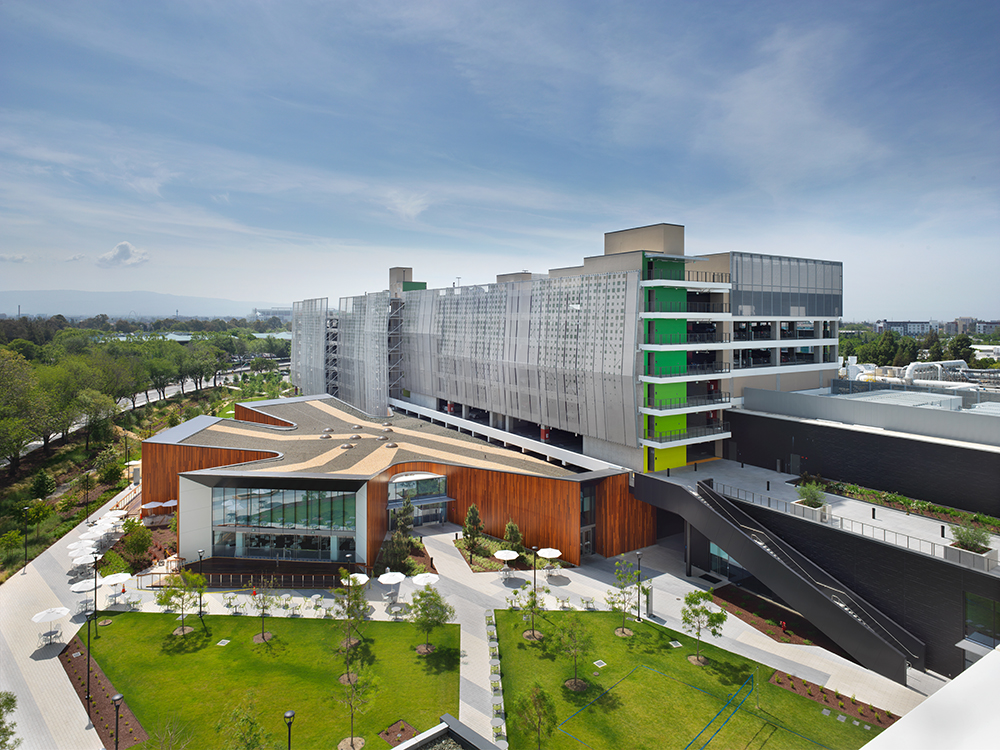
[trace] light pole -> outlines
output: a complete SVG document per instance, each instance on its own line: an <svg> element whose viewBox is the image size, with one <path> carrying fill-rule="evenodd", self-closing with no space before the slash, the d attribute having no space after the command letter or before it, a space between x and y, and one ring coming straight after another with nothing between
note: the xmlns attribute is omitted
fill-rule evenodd
<svg viewBox="0 0 1000 750"><path fill-rule="evenodd" d="M537 604L537 560L538 546L532 546L533 556L533 600L531 610L531 621L532 639L535 635L534 620L534 615Z"/></svg>
<svg viewBox="0 0 1000 750"><path fill-rule="evenodd" d="M27 544L28 536L28 519L29 507L25 506L22 510L23 511L24 529L24 561L25 573L28 560L28 542Z"/></svg>
<svg viewBox="0 0 1000 750"><path fill-rule="evenodd" d="M98 607L98 597L97 593L98 589L97 584L98 571L95 560L93 564L94 574L94 610L96 614Z"/></svg>
<svg viewBox="0 0 1000 750"><path fill-rule="evenodd" d="M111 698L115 706L116 711L115 716L115 750L119 750L119 725L120 707L123 700L123 694L117 693Z"/></svg>
<svg viewBox="0 0 1000 750"><path fill-rule="evenodd" d="M199 562L199 576L203 576L203 556L204 552L203 548L198 550ZM200 587L199 592L199 617L203 617L202 596L202 591Z"/></svg>
<svg viewBox="0 0 1000 750"><path fill-rule="evenodd" d="M637 563L637 622L642 622L641 611L642 588L641 587L641 563L642 553L641 549L636 551Z"/></svg>
<svg viewBox="0 0 1000 750"><path fill-rule="evenodd" d="M87 667L87 687L86 698L88 718L90 719L91 715L91 701L90 684L91 662L91 623L97 613L93 611L87 611L85 614L87 622L87 654L88 658Z"/></svg>
<svg viewBox="0 0 1000 750"><path fill-rule="evenodd" d="M288 728L288 745L287 743L288 750L291 750L291 729L295 714L295 710L289 710L285 712L284 717L285 722Z"/></svg>

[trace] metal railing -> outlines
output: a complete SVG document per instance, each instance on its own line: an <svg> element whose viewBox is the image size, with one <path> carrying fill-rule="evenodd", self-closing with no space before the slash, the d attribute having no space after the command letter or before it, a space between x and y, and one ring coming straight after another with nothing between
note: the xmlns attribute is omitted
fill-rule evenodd
<svg viewBox="0 0 1000 750"><path fill-rule="evenodd" d="M683 301L683 302L652 302L647 302L645 312L660 313L684 313L688 312L705 313L729 313L731 305L727 302L712 303Z"/></svg>
<svg viewBox="0 0 1000 750"><path fill-rule="evenodd" d="M645 399L643 404L644 408L663 410L667 410L727 403L731 401L729 392L719 392L721 393L704 396L698 396L676 399Z"/></svg>
<svg viewBox="0 0 1000 750"><path fill-rule="evenodd" d="M730 335L726 333L700 333L688 332L690 333L658 334L646 333L646 345L676 345L706 343L730 343Z"/></svg>
<svg viewBox="0 0 1000 750"><path fill-rule="evenodd" d="M722 424L699 427L694 427L683 430L670 431L666 432L648 431L644 431L644 439L651 442L662 443L676 442L725 433L730 431L730 427L729 423L720 423Z"/></svg>
<svg viewBox="0 0 1000 750"><path fill-rule="evenodd" d="M947 556L945 550L952 545L932 541L841 516L835 515L831 513L827 522L812 521L827 526L941 559L945 559L970 568L989 571L988 562L984 561L982 565L967 564ZM814 520L793 511L791 502L720 483L715 483L716 491L729 498L757 505L808 520Z"/></svg>
<svg viewBox="0 0 1000 750"><path fill-rule="evenodd" d="M646 270L643 275L643 280L661 280L684 281L716 283L731 283L731 274L727 272L693 271L680 271L673 269L654 269L652 270Z"/></svg>
<svg viewBox="0 0 1000 750"><path fill-rule="evenodd" d="M125 510L135 499L141 495L141 484L139 485L131 485L127 488L115 498L115 503L111 510Z"/></svg>
<svg viewBox="0 0 1000 750"><path fill-rule="evenodd" d="M688 363L687 365L674 367L651 367L644 373L646 376L662 378L673 377L679 377L691 375L712 374L717 374L728 373L731 366L727 363L714 363L700 364Z"/></svg>
<svg viewBox="0 0 1000 750"><path fill-rule="evenodd" d="M799 329L797 330L780 330L780 338L783 340L792 339L790 340L801 339L811 339L818 338L815 334L815 329Z"/></svg>

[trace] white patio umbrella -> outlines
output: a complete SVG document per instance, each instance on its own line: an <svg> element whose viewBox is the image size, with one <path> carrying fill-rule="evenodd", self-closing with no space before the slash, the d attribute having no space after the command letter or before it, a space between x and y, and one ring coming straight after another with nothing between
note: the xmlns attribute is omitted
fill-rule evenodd
<svg viewBox="0 0 1000 750"><path fill-rule="evenodd" d="M89 565L94 563L101 559L101 555L94 553L89 554L85 554L75 558L72 561L74 565Z"/></svg>
<svg viewBox="0 0 1000 750"><path fill-rule="evenodd" d="M113 510L106 513L105 515L113 518L120 519L125 517L129 514L127 510Z"/></svg>
<svg viewBox="0 0 1000 750"><path fill-rule="evenodd" d="M79 539L86 540L96 540L101 538L104 536L104 532L99 529L95 529L88 531L81 535Z"/></svg>
<svg viewBox="0 0 1000 750"><path fill-rule="evenodd" d="M152 503L147 503L140 506L142 510L143 509L147 510L162 507L163 503L159 502L150 502Z"/></svg>
<svg viewBox="0 0 1000 750"><path fill-rule="evenodd" d="M432 573L420 573L412 578L414 584L421 587L434 584L439 581L439 575Z"/></svg>
<svg viewBox="0 0 1000 750"><path fill-rule="evenodd" d="M31 618L32 622L41 623L51 622L62 618L66 616L71 612L67 607L53 607L37 613Z"/></svg>
<svg viewBox="0 0 1000 750"><path fill-rule="evenodd" d="M95 544L93 540L79 540L68 545L67 547L70 551L75 550L87 549L95 547Z"/></svg>
<svg viewBox="0 0 1000 750"><path fill-rule="evenodd" d="M377 580L384 585L393 585L400 584L406 577L404 573L400 572L394 572L390 571L379 576Z"/></svg>
<svg viewBox="0 0 1000 750"><path fill-rule="evenodd" d="M538 556L547 559L553 559L557 558L561 555L561 551L557 549L553 548L541 548L537 553Z"/></svg>
<svg viewBox="0 0 1000 750"><path fill-rule="evenodd" d="M366 584L369 580L368 576L362 573L353 573L348 577L353 585L362 585ZM341 581L344 585L348 585L348 579L343 579Z"/></svg>
<svg viewBox="0 0 1000 750"><path fill-rule="evenodd" d="M173 508L178 505L178 501L174 499L167 501L162 503L162 507L167 508Z"/></svg>
<svg viewBox="0 0 1000 750"><path fill-rule="evenodd" d="M75 593L86 593L101 587L104 583L99 578L95 581L92 577L79 582L71 586L71 591Z"/></svg>
<svg viewBox="0 0 1000 750"><path fill-rule="evenodd" d="M515 560L519 555L519 553L513 550L500 550L494 553L494 557L501 560L506 562Z"/></svg>
<svg viewBox="0 0 1000 750"><path fill-rule="evenodd" d="M103 578L102 580L105 585L113 586L125 583L133 578L132 574L121 572L123 573L115 573Z"/></svg>

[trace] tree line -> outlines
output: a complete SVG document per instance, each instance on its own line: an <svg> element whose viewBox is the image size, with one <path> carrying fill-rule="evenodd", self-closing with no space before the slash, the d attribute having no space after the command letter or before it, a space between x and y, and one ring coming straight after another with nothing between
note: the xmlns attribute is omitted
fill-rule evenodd
<svg viewBox="0 0 1000 750"><path fill-rule="evenodd" d="M167 388L177 383L183 393L187 383L192 382L195 390L218 383L219 376L230 369L234 362L249 362L252 370L261 371L275 368L274 358L288 357L291 342L270 337L259 339L244 329L193 334L192 341L185 345L157 336L128 336L123 339L96 329L58 328L49 339L43 334L51 329L41 326L34 329L35 340L16 338L0 346L0 454L9 460L9 474L14 477L19 469L21 452L33 441L40 438L46 451L53 436L66 436L75 424L82 423L88 447L91 439L101 440L118 412L120 404L130 402L134 410L138 396L153 391L165 399Z"/></svg>
<svg viewBox="0 0 1000 750"><path fill-rule="evenodd" d="M857 356L858 362L874 364L878 366L890 366L902 367L916 361L930 361L965 360L971 368L986 369L997 366L997 362L992 358L976 358L976 351L972 346L972 340L967 334L959 334L943 342L936 331L932 331L922 339L904 336L894 331L888 330L880 334L864 332L859 336L851 337L841 337L839 351L842 356ZM926 351L926 355L921 356L921 351Z"/></svg>
<svg viewBox="0 0 1000 750"><path fill-rule="evenodd" d="M163 333L171 332L212 333L239 331L262 333L290 330L290 324L283 324L277 316L264 320L251 320L233 318L226 320L219 318L210 320L194 319L177 320L172 318L159 319L149 322L119 318L113 322L105 313L72 323L63 314L45 318L33 318L25 316L14 318L0 318L0 346L16 339L24 339L40 346L51 341L58 331L69 328L98 331L104 333L140 333L144 332Z"/></svg>

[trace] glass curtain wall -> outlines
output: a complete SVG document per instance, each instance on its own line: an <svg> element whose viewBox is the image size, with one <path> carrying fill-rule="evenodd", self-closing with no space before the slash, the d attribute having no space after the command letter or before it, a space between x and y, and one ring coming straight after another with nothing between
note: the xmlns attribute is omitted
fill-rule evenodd
<svg viewBox="0 0 1000 750"><path fill-rule="evenodd" d="M213 554L217 556L246 557L336 561L345 559L346 553L355 550L356 500L354 493L331 490L266 489L261 488L212 488L212 520L214 544Z"/></svg>

